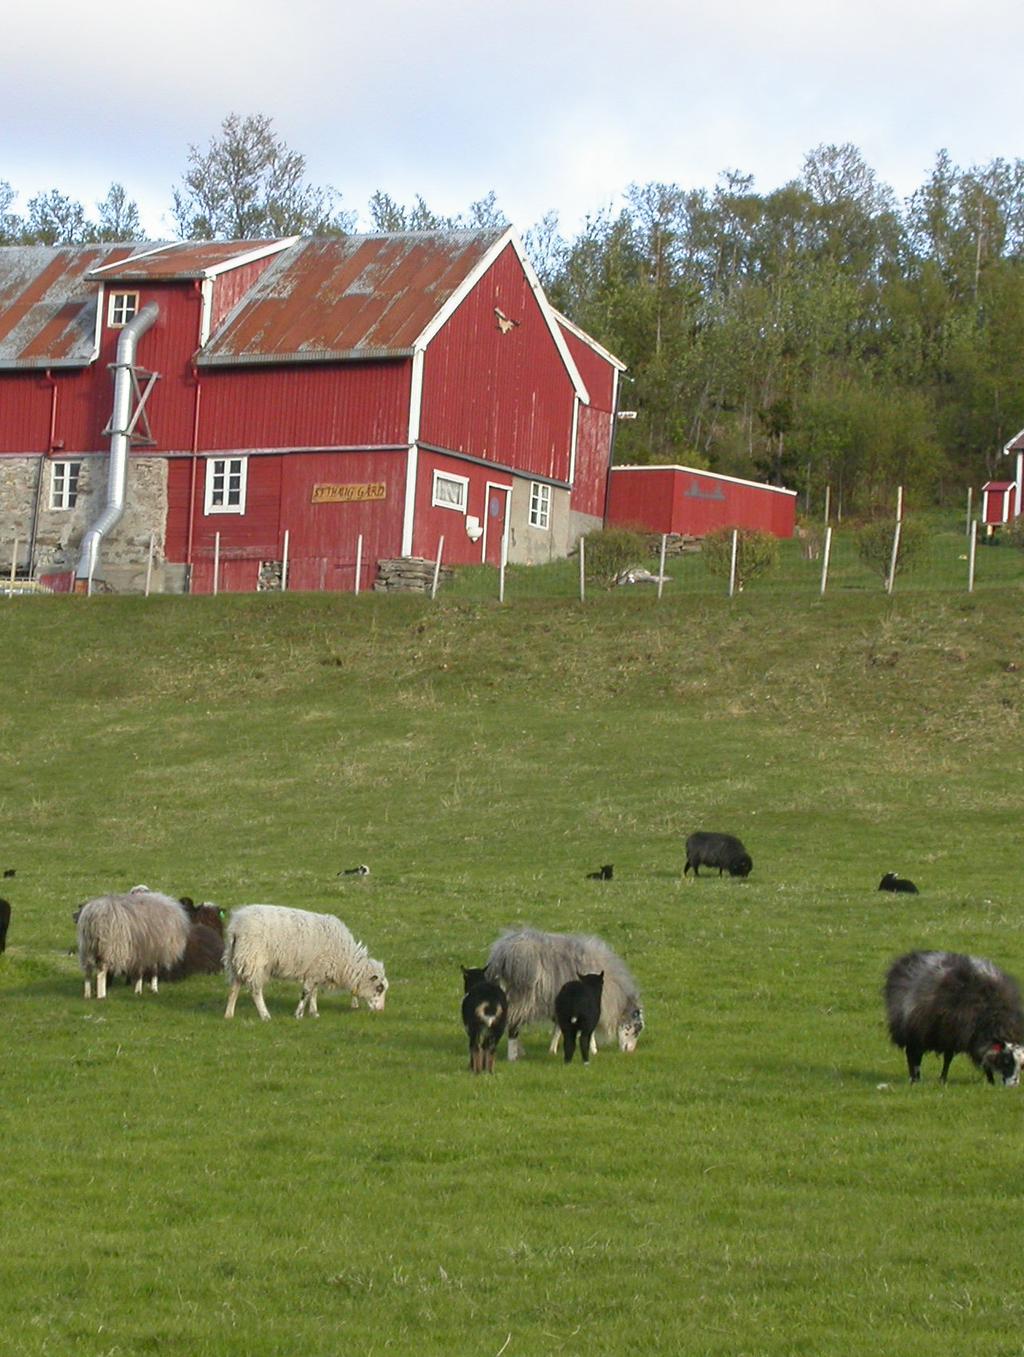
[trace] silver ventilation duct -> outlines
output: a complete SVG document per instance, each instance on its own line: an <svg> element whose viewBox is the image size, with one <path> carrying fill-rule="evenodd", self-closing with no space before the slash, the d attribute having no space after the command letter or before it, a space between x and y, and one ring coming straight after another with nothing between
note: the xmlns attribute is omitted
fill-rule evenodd
<svg viewBox="0 0 1024 1357"><path fill-rule="evenodd" d="M156 322L159 312L158 304L150 302L124 326L120 334L116 352L113 407L109 428L111 438L106 507L83 538L76 573L77 579L90 579L94 574L101 541L116 525L123 514L125 501L133 389L132 376L138 340Z"/></svg>

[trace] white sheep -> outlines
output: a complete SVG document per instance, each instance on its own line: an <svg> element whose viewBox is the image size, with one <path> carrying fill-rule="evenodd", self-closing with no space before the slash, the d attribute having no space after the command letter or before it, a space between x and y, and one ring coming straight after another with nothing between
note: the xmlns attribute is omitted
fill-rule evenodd
<svg viewBox="0 0 1024 1357"><path fill-rule="evenodd" d="M106 998L108 974L122 972L135 982L135 994L141 994L145 977L149 975L152 992L158 992L158 972L176 966L184 954L191 927L187 913L178 900L160 893L137 889L127 893L107 895L90 900L76 912L79 961L85 977L84 997L92 998L92 978L95 974L97 999Z"/></svg>
<svg viewBox="0 0 1024 1357"><path fill-rule="evenodd" d="M248 985L261 1020L271 1019L263 997L264 984L271 978L298 980L302 985L302 994L294 1016L299 1020L307 1013L318 1018L317 991L320 986L351 990L354 1002L361 996L371 1010L383 1010L388 983L381 963L369 957L366 948L336 916L277 906L259 904L244 906L231 912L227 926L224 957L225 970L230 990L224 1018L232 1019L241 985Z"/></svg>

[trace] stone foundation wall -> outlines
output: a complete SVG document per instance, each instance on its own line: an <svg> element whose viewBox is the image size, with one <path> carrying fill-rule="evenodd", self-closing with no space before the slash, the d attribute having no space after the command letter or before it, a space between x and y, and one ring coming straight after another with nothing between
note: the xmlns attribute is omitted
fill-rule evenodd
<svg viewBox="0 0 1024 1357"><path fill-rule="evenodd" d="M17 572L34 576L75 569L83 537L107 504L109 456L105 453L57 458L80 463L76 505L68 510L51 509L53 458L0 456L0 574L10 570L14 541L17 537ZM101 544L95 579L117 592L141 592L144 587L151 532L155 535L152 591L181 588L181 567L164 567L164 540L167 511L167 462L165 458L133 456L129 458L124 514ZM35 536L31 563L28 558L34 520Z"/></svg>

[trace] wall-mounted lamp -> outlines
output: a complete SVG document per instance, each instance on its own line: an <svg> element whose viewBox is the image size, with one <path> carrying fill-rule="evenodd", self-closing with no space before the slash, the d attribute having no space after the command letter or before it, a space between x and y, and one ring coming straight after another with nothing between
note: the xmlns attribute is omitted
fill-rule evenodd
<svg viewBox="0 0 1024 1357"><path fill-rule="evenodd" d="M466 515L465 524L467 535L472 542L477 542L483 536L483 529L478 517Z"/></svg>

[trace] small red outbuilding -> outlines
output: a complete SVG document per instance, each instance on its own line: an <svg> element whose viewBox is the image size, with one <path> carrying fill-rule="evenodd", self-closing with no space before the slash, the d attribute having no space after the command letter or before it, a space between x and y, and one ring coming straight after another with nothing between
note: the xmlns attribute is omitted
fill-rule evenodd
<svg viewBox="0 0 1024 1357"><path fill-rule="evenodd" d="M610 473L607 518L609 525L639 527L657 533L703 536L723 527L755 528L784 539L794 535L797 492L782 488L679 465L613 467Z"/></svg>

